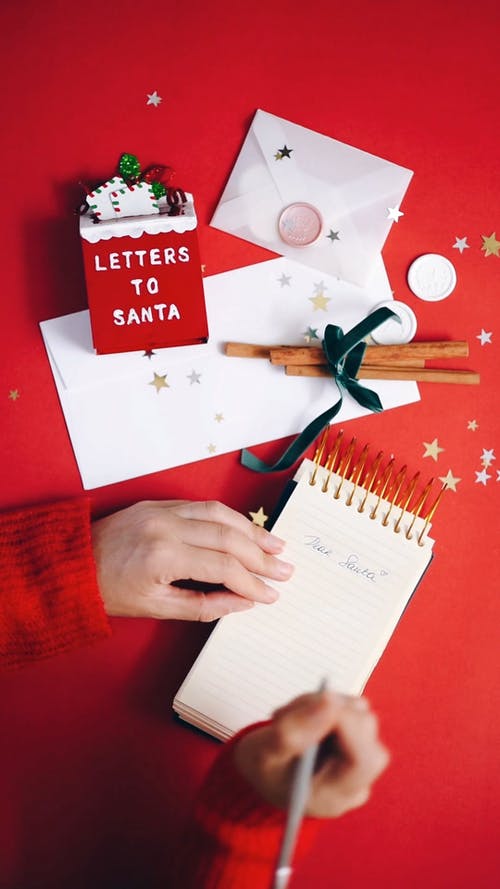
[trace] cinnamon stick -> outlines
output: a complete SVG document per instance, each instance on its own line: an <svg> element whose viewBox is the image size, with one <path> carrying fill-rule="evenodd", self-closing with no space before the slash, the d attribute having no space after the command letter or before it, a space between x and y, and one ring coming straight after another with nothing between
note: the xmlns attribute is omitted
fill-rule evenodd
<svg viewBox="0 0 500 889"><path fill-rule="evenodd" d="M480 384L480 375L474 371L445 369L425 368L403 366L361 365L357 375L357 379L367 379L394 380L459 384ZM332 377L327 365L286 365L285 370L287 375L296 376L319 377Z"/></svg>

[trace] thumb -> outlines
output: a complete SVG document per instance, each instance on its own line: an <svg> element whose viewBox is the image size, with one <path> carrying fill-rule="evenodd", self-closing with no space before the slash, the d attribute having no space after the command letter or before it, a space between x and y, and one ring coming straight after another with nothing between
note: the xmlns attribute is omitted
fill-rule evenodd
<svg viewBox="0 0 500 889"><path fill-rule="evenodd" d="M292 758L302 754L310 745L317 743L334 730L337 724L341 708L340 698L333 691L324 691L301 696L275 713L271 724L273 745L276 753L288 758Z"/></svg>

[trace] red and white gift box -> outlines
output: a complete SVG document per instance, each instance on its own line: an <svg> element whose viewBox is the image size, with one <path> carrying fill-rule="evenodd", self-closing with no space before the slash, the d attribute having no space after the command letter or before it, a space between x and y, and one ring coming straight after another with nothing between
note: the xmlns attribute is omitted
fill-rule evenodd
<svg viewBox="0 0 500 889"><path fill-rule="evenodd" d="M90 216L80 216L80 228L94 349L102 354L202 343L209 339L197 234L197 220L191 195L187 194L181 213L175 216L168 215L170 208L163 197L153 206L146 183L140 193L138 186L120 188L121 182L112 180L103 197L112 209L113 218L94 223ZM152 206L146 215L124 216L131 200Z"/></svg>

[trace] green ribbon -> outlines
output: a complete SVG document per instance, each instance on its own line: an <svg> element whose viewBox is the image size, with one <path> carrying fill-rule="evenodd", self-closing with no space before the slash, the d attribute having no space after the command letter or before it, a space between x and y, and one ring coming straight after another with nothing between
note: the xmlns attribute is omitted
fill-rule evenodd
<svg viewBox="0 0 500 889"><path fill-rule="evenodd" d="M399 316L389 308L383 307L374 311L344 335L342 329L338 326L330 324L326 326L322 347L331 373L339 392L339 399L335 404L312 421L295 439L274 465L270 466L247 450L242 450L241 461L242 465L252 470L262 473L274 472L289 469L302 455L323 430L339 412L342 406L344 389L362 406L374 412L383 411L383 406L377 394L359 383L356 376L362 362L366 346L364 339L375 329L392 317L399 321Z"/></svg>

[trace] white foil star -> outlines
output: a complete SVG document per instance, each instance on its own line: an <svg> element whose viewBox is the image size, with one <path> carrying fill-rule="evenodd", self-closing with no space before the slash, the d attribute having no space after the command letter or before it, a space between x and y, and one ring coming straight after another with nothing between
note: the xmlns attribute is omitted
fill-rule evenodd
<svg viewBox="0 0 500 889"><path fill-rule="evenodd" d="M460 254L462 254L464 250L469 248L470 245L467 244L467 238L466 236L462 238L455 237L455 243L452 247L459 250Z"/></svg>
<svg viewBox="0 0 500 889"><path fill-rule="evenodd" d="M159 106L163 98L159 96L156 90L151 94L147 94L147 105L151 105L155 107Z"/></svg>
<svg viewBox="0 0 500 889"><path fill-rule="evenodd" d="M387 208L387 217L388 219L397 223L400 217L401 217L405 214L396 207L392 208L391 207Z"/></svg>
<svg viewBox="0 0 500 889"><path fill-rule="evenodd" d="M486 332L483 327L480 334L476 336L480 341L481 342L481 346L484 346L486 343L491 344L492 340L491 341L492 333L493 332Z"/></svg>
<svg viewBox="0 0 500 889"><path fill-rule="evenodd" d="M485 467L481 472L475 471L476 477L476 483L480 483L486 486L487 482L491 477L487 472Z"/></svg>

